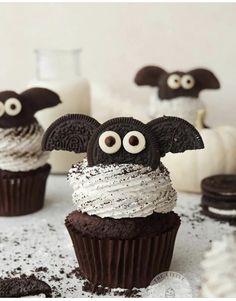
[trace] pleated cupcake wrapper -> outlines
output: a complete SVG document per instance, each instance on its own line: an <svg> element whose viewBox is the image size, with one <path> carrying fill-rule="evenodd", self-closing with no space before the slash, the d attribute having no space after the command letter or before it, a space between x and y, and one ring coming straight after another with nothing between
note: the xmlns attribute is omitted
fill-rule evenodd
<svg viewBox="0 0 236 301"><path fill-rule="evenodd" d="M8 171L0 170L0 216L14 216L25 215L37 211L43 207L45 194L46 181L50 171L51 167L49 164L47 164L35 170L31 170L27 172L12 172Z"/></svg>
<svg viewBox="0 0 236 301"><path fill-rule="evenodd" d="M65 225L66 225L72 240L79 265L82 275L94 284L112 288L125 288L130 289L134 287L138 288L147 287L156 275L161 272L169 270L173 253L176 235L179 227L178 223L171 231L147 238L127 239L122 240L116 239L101 239L91 238L83 235L74 229L67 218Z"/></svg>

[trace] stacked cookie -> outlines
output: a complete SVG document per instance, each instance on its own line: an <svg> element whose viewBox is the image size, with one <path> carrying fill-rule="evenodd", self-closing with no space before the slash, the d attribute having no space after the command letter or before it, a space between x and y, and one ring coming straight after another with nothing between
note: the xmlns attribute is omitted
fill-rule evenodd
<svg viewBox="0 0 236 301"><path fill-rule="evenodd" d="M202 211L204 214L216 219L223 220L236 220L236 175L216 175L204 179L201 184L202 190Z"/></svg>

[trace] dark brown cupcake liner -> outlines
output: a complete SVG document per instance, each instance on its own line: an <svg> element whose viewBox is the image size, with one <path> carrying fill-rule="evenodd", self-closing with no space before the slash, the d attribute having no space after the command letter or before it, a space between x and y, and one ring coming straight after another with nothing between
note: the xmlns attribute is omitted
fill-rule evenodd
<svg viewBox="0 0 236 301"><path fill-rule="evenodd" d="M147 287L156 275L164 271L169 270L173 253L176 236L180 223L179 221L170 231L146 238L128 239L121 240L117 239L100 239L84 236L74 228L67 218L65 224L68 230L72 240L79 265L82 275L94 284L112 288L123 288L130 289L134 287L138 288Z"/></svg>
<svg viewBox="0 0 236 301"><path fill-rule="evenodd" d="M4 170L0 170L0 216L15 216L24 215L35 212L39 210L43 207L45 194L46 182L48 176L51 168L50 164L46 164L38 169L24 172L12 172Z"/></svg>

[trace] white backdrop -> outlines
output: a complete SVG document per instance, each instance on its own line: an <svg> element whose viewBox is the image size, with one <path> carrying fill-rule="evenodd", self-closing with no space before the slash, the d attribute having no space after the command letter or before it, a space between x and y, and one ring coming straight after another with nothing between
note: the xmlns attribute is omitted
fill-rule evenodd
<svg viewBox="0 0 236 301"><path fill-rule="evenodd" d="M225 123L236 125L236 32L236 4L172 4L168 3L164 4L155 3L149 4L127 4L123 3L85 4L81 3L65 4L42 3L8 4L0 3L0 89L14 89L19 91L23 89L34 74L34 58L33 49L38 48L64 48L68 49L81 47L83 51L81 58L82 72L91 82L99 82L106 85L115 92L126 98L139 102L146 101L150 93L150 88L138 88L133 83L134 74L141 67L147 64L157 64L169 70L181 69L186 70L196 67L206 67L215 72L222 84L221 90L203 91L201 97L208 107L208 123L215 125Z"/></svg>

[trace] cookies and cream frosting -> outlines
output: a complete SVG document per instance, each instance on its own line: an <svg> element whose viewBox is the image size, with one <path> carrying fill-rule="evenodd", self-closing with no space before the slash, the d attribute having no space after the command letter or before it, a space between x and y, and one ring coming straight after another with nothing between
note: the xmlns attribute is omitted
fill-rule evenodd
<svg viewBox="0 0 236 301"><path fill-rule="evenodd" d="M169 173L165 167L161 164L159 168L155 170L138 164L120 164L100 165L88 167L86 158L84 161L73 166L69 172L68 179L74 191L72 197L77 209L82 212L91 215L96 215L100 217L123 218L145 217L152 214L153 212L164 213L170 212L175 206L177 197L176 192L172 187Z"/></svg>
<svg viewBox="0 0 236 301"><path fill-rule="evenodd" d="M217 241L213 242L210 251L206 252L204 260L202 263L202 267L204 270L204 272L201 290L201 296L206 298L212 297L223 298L236 297L236 285L235 287L236 279L236 231L232 234L224 237L221 241Z"/></svg>
<svg viewBox="0 0 236 301"><path fill-rule="evenodd" d="M27 171L31 170L36 169L44 165L47 161L49 156L49 152L43 152L41 149L41 145L42 137L44 132L42 127L36 122L27 126L21 127L5 128L0 128L0 169L4 170L13 171Z"/></svg>
<svg viewBox="0 0 236 301"><path fill-rule="evenodd" d="M185 119L187 121L194 125L195 125L197 118L197 112L200 110L204 110L205 108L204 104L202 102L199 98L187 97L179 97L169 100L163 100L159 99L157 93L154 93L151 97L149 101L149 113L152 118L162 117L163 115L170 116L174 116Z"/></svg>

